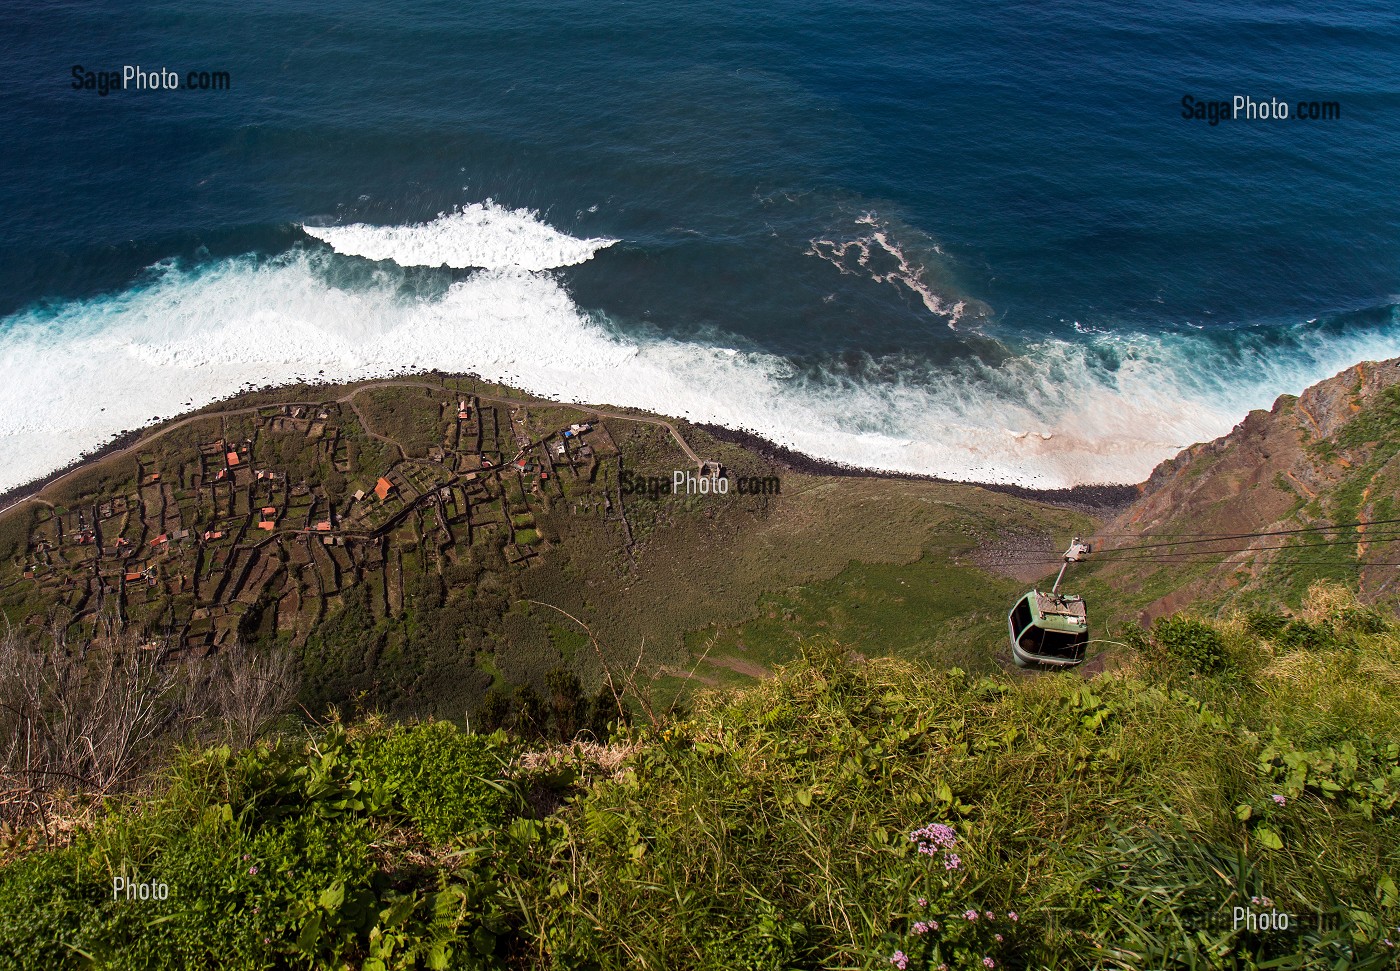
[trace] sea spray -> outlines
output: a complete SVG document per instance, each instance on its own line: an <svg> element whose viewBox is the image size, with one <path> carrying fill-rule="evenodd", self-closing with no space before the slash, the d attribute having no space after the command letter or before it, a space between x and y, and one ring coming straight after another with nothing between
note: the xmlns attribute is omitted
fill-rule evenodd
<svg viewBox="0 0 1400 971"><path fill-rule="evenodd" d="M578 239L554 229L530 210L505 208L488 199L483 203L466 205L426 223L400 226L376 226L359 223L342 226L302 226L307 234L328 244L339 253L377 261L390 260L402 266L542 270L575 265L591 258L599 251L618 242L610 238Z"/></svg>
<svg viewBox="0 0 1400 971"><path fill-rule="evenodd" d="M1246 413L1361 360L1400 354L1400 338L1389 325L1339 335L1309 327L1286 329L1271 344L1226 354L1209 335L1085 335L1076 343L1051 338L1017 348L998 364L969 360L918 370L905 361L896 381L875 357L863 368L836 361L799 371L783 356L663 337L630 335L606 318L582 311L553 274L512 269L480 270L428 296L404 292L393 274L371 274L346 287L332 252L296 249L270 259L243 257L186 268L164 263L139 285L121 293L30 310L0 322L0 357L9 378L0 389L0 488L10 488L62 466L121 431L225 397L248 384L359 379L417 369L471 372L558 399L638 407L753 432L808 454L860 467L1053 488L1085 483L1139 481L1156 463L1189 444L1221 435Z"/></svg>

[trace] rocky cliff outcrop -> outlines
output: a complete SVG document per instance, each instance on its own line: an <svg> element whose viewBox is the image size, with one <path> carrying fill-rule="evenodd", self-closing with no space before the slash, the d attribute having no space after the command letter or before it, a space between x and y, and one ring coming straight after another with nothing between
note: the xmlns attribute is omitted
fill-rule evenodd
<svg viewBox="0 0 1400 971"><path fill-rule="evenodd" d="M1281 396L1269 411L1253 411L1225 437L1191 447L1157 467L1142 488L1142 495L1102 530L1102 577L1117 587L1165 585L1166 571L1177 571L1184 583L1147 606L1148 617L1168 612L1196 599L1217 597L1223 589L1247 589L1264 585L1294 588L1311 578L1329 577L1354 583L1366 599L1386 599L1395 595L1400 557L1400 526L1375 522L1400 516L1400 359L1359 364L1306 390L1300 397ZM1360 525L1336 531L1201 542L1202 535L1238 535L1353 523ZM1125 550L1114 563L1110 551L1157 539L1199 540L1189 545L1142 551L1134 561Z"/></svg>

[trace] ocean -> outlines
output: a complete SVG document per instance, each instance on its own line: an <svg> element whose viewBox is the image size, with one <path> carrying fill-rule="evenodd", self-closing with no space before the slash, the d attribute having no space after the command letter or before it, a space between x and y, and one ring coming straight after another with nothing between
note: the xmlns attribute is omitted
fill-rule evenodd
<svg viewBox="0 0 1400 971"><path fill-rule="evenodd" d="M645 4L626 0L379 3L236 0L217 5L69 1L7 8L0 172L0 491L49 473L124 431L269 381L349 379L425 368L474 373L556 398L629 406L745 429L817 457L864 467L1041 487L1137 481L1185 445L1225 433L1248 412L1360 360L1400 355L1400 82L1400 15L1392 3L831 2ZM1182 106L1236 98L1291 116L1211 121ZM129 66L194 88L142 90L102 82Z"/></svg>

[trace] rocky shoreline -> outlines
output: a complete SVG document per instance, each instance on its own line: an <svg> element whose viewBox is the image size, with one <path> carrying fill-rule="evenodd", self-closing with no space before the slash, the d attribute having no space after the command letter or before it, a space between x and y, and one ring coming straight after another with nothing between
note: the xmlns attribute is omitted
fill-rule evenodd
<svg viewBox="0 0 1400 971"><path fill-rule="evenodd" d="M690 423L721 441L740 446L797 473L817 475L888 478L972 485L1021 498L1095 514L1115 514L1141 496L1142 486L1137 484L1095 484L1056 489L1041 489L1013 484L960 481L929 475L863 468L814 457L785 447L746 429L735 429L707 423ZM257 388L246 388L227 398L139 429L125 431L104 445L87 453L60 469L0 494L0 513L40 493L51 484L90 464L128 448L165 424L205 411L216 413L251 395L265 394L278 390L280 386L268 385ZM449 374L430 370L420 375L440 380L457 378L481 380L474 374ZM317 383L297 382L282 387L307 389L341 387L336 383ZM393 375L400 378L417 377L417 372Z"/></svg>
<svg viewBox="0 0 1400 971"><path fill-rule="evenodd" d="M929 475L862 468L817 458L787 448L748 430L737 430L713 424L694 424L718 440L740 446L797 473L814 475L868 477L936 482L975 486L1025 499L1096 514L1116 514L1141 496L1141 487L1136 484L1095 484L1056 489L1042 489L1006 483L989 483L955 480Z"/></svg>

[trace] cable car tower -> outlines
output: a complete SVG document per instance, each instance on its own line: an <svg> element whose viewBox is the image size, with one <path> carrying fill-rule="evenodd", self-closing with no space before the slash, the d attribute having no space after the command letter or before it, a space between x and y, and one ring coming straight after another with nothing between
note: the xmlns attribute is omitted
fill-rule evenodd
<svg viewBox="0 0 1400 971"><path fill-rule="evenodd" d="M1089 627L1086 604L1082 596L1059 593L1060 584L1069 565L1079 561L1092 552L1091 546L1076 536L1063 556L1063 562L1052 589L1047 594L1035 588L1018 601L1007 616L1013 662L1018 666L1072 667L1083 662L1089 637Z"/></svg>

